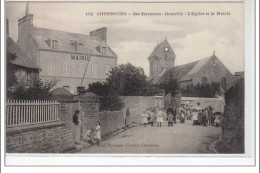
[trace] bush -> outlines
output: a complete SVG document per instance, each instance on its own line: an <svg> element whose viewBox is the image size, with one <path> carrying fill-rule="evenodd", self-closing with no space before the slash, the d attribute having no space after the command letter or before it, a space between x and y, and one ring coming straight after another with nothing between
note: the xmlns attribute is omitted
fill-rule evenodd
<svg viewBox="0 0 260 173"><path fill-rule="evenodd" d="M28 87L24 85L20 85L13 91L8 91L7 93L7 97L8 99L25 100L37 100L50 99L51 97L50 91L55 85L57 81L53 80L44 82L41 80L37 78L32 81L32 84Z"/></svg>

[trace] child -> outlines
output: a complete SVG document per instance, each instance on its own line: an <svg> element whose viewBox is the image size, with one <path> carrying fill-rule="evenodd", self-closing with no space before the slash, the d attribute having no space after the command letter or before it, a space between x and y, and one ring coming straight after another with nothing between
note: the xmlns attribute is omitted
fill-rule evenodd
<svg viewBox="0 0 260 173"><path fill-rule="evenodd" d="M215 124L215 127L217 127L221 125L220 120L220 116L216 115L215 122L214 120Z"/></svg>
<svg viewBox="0 0 260 173"><path fill-rule="evenodd" d="M147 116L145 109L143 112L142 119L142 123L144 127L147 125L148 121L147 117L148 119L148 114Z"/></svg>
<svg viewBox="0 0 260 173"><path fill-rule="evenodd" d="M162 121L163 123L163 114L164 114L162 110L163 109L158 109L156 117L158 117L156 119L157 123L157 127L161 127Z"/></svg>
<svg viewBox="0 0 260 173"><path fill-rule="evenodd" d="M207 110L202 110L202 122L203 126L207 126L207 116L205 111Z"/></svg>
<svg viewBox="0 0 260 173"><path fill-rule="evenodd" d="M101 129L100 124L98 121L95 129L95 135L94 139L97 141L97 145L99 145L101 140Z"/></svg>
<svg viewBox="0 0 260 173"><path fill-rule="evenodd" d="M94 145L94 141L91 129L89 128L85 134L84 137L84 141L90 143L92 145Z"/></svg>
<svg viewBox="0 0 260 173"><path fill-rule="evenodd" d="M194 127L194 125L198 125L198 114L196 109L193 109L192 115L193 125Z"/></svg>
<svg viewBox="0 0 260 173"><path fill-rule="evenodd" d="M179 122L184 123L185 121L185 115L183 109L181 112L181 121Z"/></svg>

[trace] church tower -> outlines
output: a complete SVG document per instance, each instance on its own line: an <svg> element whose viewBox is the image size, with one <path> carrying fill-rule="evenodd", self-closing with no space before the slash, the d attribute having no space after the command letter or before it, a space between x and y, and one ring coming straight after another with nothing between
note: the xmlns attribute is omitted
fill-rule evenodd
<svg viewBox="0 0 260 173"><path fill-rule="evenodd" d="M153 78L159 77L162 74L168 69L172 67L174 67L174 63L176 56L174 52L166 38L165 36L165 40L157 45L152 52L148 58L150 66L150 77Z"/></svg>

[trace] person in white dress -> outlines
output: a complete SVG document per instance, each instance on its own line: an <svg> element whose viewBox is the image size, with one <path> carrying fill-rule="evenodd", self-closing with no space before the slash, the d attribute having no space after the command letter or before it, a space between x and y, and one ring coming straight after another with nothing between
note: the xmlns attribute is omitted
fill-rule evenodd
<svg viewBox="0 0 260 173"><path fill-rule="evenodd" d="M157 112L157 120L156 118L157 123L157 127L161 127L161 123L163 122L163 118L164 114L162 110L163 109L159 109Z"/></svg>
<svg viewBox="0 0 260 173"><path fill-rule="evenodd" d="M147 120L148 116L146 113L146 110L144 110L142 116L142 123L144 127L148 124L148 118Z"/></svg>

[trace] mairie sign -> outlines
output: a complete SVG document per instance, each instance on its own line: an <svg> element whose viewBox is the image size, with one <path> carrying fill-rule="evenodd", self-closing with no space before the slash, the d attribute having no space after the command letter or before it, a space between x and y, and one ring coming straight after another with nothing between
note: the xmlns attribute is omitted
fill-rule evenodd
<svg viewBox="0 0 260 173"><path fill-rule="evenodd" d="M71 60L78 60L87 61L87 56L85 55L79 55L71 54Z"/></svg>

